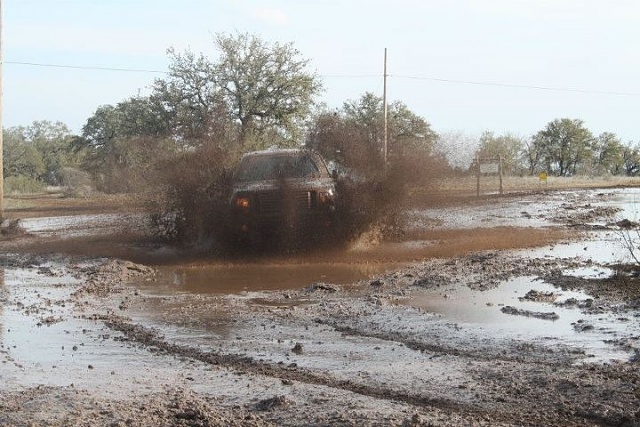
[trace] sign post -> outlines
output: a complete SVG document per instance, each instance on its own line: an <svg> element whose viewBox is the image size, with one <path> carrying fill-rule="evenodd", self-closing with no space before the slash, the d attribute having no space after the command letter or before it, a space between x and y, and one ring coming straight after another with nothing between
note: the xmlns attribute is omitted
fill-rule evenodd
<svg viewBox="0 0 640 427"><path fill-rule="evenodd" d="M547 184L548 186L548 176L546 172L542 172L539 174L539 178L540 182L544 182L546 186Z"/></svg>
<svg viewBox="0 0 640 427"><path fill-rule="evenodd" d="M498 175L499 179L499 194L502 195L503 193L503 176L502 157L496 158L475 158L475 164L476 174L477 180L476 191L478 198L480 195L480 183L482 175Z"/></svg>

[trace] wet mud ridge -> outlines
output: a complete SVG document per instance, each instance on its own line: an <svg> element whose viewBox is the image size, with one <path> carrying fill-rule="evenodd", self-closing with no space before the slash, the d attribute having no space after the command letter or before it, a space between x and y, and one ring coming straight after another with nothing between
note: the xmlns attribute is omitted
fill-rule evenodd
<svg viewBox="0 0 640 427"><path fill-rule="evenodd" d="M207 364L232 368L247 373L267 376L281 380L285 384L290 384L294 381L310 384L336 388L374 398L405 402L420 407L433 407L450 410L454 409L458 412L465 410L460 403L441 399L432 399L426 396L393 391L387 388L362 384L352 381L333 378L329 373L315 373L311 370L298 367L295 362L285 366L283 363L275 364L257 360L250 357L231 354L222 354L214 352L207 352L193 348L169 343L153 331L140 326L131 324L126 320L115 318L105 322L108 327L123 333L128 340L143 345L153 352L197 360ZM302 347L298 342L296 350L291 350L298 354L303 354Z"/></svg>

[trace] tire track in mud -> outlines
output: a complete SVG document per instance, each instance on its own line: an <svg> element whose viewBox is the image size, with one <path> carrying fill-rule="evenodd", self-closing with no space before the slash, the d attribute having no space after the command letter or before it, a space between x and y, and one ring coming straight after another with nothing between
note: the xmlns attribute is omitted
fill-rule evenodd
<svg viewBox="0 0 640 427"><path fill-rule="evenodd" d="M525 362L530 365L536 365L553 366L557 367L561 365L558 356L551 362L540 360L530 360L523 356L510 355L502 353L487 353L485 349L465 350L458 348L445 346L437 344L431 344L406 338L399 333L377 332L364 331L353 327L342 325L338 323L320 320L316 320L316 323L330 327L343 334L353 336L378 339L402 344L409 349L423 353L427 352L482 361L492 361L499 360L507 362L514 362L521 363ZM574 360L567 360L564 366L569 366Z"/></svg>
<svg viewBox="0 0 640 427"><path fill-rule="evenodd" d="M463 405L454 401L391 390L380 387L362 384L349 380L340 380L299 367L294 364L284 365L255 360L251 357L200 350L196 348L170 343L165 340L156 331L137 324L133 324L121 318L111 316L104 320L106 326L123 334L129 342L136 342L149 348L151 352L188 358L212 365L228 367L249 373L267 376L284 380L297 381L310 384L337 388L366 396L382 399L400 401L422 407L432 407L459 411ZM477 412L477 408L470 408L473 412Z"/></svg>
<svg viewBox="0 0 640 427"><path fill-rule="evenodd" d="M360 384L350 380L340 380L299 367L294 364L287 365L270 363L256 360L250 357L231 354L223 354L211 351L205 351L190 347L169 343L154 331L141 325L133 324L123 319L112 316L105 320L106 326L123 334L127 340L141 344L152 352L160 354L183 357L202 362L207 364L226 367L247 373L266 376L287 381L296 381L308 384L328 387L342 390L373 398L406 403L424 409L433 408L459 414L472 419L482 419L490 415L495 421L496 417L495 411L490 413L480 407L448 399L430 397L415 393L411 393L370 385Z"/></svg>
<svg viewBox="0 0 640 427"><path fill-rule="evenodd" d="M487 408L458 400L430 397L423 394L395 390L379 386L358 383L351 380L341 380L334 378L329 374L323 374L299 367L295 364L272 363L256 360L250 357L232 354L225 354L213 351L206 351L191 347L167 342L157 331L131 322L114 314L96 320L103 320L106 326L123 334L125 338L118 338L122 341L136 343L146 348L153 353L196 360L206 364L230 368L240 372L270 377L286 381L294 381L337 389L377 399L405 403L426 410L431 409L443 411L450 415L456 414L474 425L490 419L494 424L513 425L533 426L550 424L549 414L539 413L518 414L515 420L513 410L508 406L502 409ZM576 424L570 422L561 425L587 425L583 422ZM582 421L587 421L590 417L584 417ZM462 351L457 354L463 356Z"/></svg>
<svg viewBox="0 0 640 427"><path fill-rule="evenodd" d="M565 370L566 378L550 378L551 389L547 390L549 396L555 396L559 402L563 399L552 392L556 389L561 390L568 384L577 388L580 380L588 382L583 374L570 362L562 364L557 359L553 362L529 359L525 357L511 356L500 354L484 354L480 351L469 351L406 339L383 332L365 332L352 327L339 325L335 322L316 320L316 322L333 328L337 331L350 336L373 338L396 343L401 343L411 350L422 352L429 352L471 360L492 363L498 361L517 364L523 372L531 372L536 366L542 369L550 369L554 371ZM543 405L549 409L548 413L538 413L519 414L516 425L561 425L565 426L576 425L584 426L588 425L609 426L640 426L632 420L633 415L622 411L608 410L595 410L592 403L588 403L581 408L577 402L572 410L564 408L562 402L553 409L553 397L543 404L544 399L539 400L539 404ZM485 408L477 409L478 406L468 405L467 409L472 408L477 416L481 414L490 414L492 422L513 422L513 417L509 417L509 411L513 411L512 407L506 406L502 409L494 409L490 411ZM613 376L615 381L620 382L624 375L616 376L616 371L606 366L600 367L594 366L589 369L590 373L599 372ZM524 377L516 387L521 387L525 384L530 383L535 384L535 377L530 378ZM506 376L502 382L507 388L511 382ZM640 419L640 410L636 412L636 417Z"/></svg>
<svg viewBox="0 0 640 427"><path fill-rule="evenodd" d="M379 339L385 341L397 342L414 351L440 353L457 357L465 357L479 359L485 358L490 360L490 357L483 357L475 352L469 351L464 351L459 349L421 342L404 338L399 334L393 338L389 333L381 332L367 332L351 327L341 325L335 322L329 322L316 319L316 323L331 327L335 330L345 335Z"/></svg>

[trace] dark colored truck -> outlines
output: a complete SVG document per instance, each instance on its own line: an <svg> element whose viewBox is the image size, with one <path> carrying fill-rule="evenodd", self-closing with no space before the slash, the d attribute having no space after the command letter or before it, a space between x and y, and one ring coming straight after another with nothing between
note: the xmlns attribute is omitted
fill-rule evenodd
<svg viewBox="0 0 640 427"><path fill-rule="evenodd" d="M248 153L243 156L235 172L230 201L230 221L232 234L241 240L262 241L279 238L283 235L294 236L303 239L314 239L331 233L335 225L335 214L337 197L334 177L329 173L326 163L318 153L304 149L277 149Z"/></svg>

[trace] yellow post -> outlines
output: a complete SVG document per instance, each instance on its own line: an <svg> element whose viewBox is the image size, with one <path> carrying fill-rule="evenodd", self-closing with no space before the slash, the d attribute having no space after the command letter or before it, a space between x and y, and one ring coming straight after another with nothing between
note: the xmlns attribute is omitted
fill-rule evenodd
<svg viewBox="0 0 640 427"><path fill-rule="evenodd" d="M544 182L546 186L548 183L548 176L546 172L542 172L539 174L539 178L540 182Z"/></svg>

